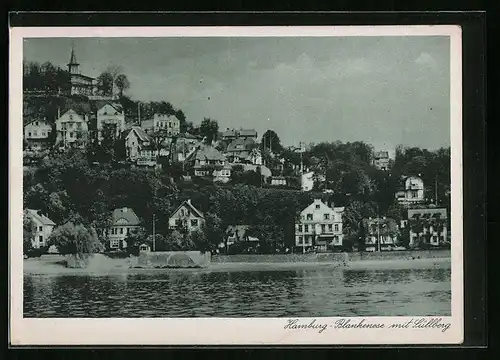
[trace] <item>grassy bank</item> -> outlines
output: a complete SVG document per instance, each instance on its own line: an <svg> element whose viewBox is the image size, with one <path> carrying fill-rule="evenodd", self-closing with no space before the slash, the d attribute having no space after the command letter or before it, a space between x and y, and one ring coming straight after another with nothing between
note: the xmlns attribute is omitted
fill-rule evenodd
<svg viewBox="0 0 500 360"><path fill-rule="evenodd" d="M303 262L215 262L205 269L143 269L133 268L136 264L136 258L120 259L107 259L91 266L85 269L72 269L66 267L64 257L60 256L52 256L54 257L31 259L24 260L23 271L25 275L51 275L55 276L60 275L107 275L152 272L165 271L186 271L207 272L219 271L223 272L228 271L278 271L319 268L354 270L389 270L412 269L424 269L447 268L451 268L451 258L444 257L412 259L355 260L346 262L340 261Z"/></svg>

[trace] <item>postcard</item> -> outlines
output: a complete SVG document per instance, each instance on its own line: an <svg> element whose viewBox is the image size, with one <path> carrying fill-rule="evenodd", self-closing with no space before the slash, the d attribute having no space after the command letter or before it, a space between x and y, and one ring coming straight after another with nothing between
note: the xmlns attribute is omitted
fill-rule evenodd
<svg viewBox="0 0 500 360"><path fill-rule="evenodd" d="M361 345L460 344L464 335L462 168L462 79L461 29L457 26L145 27L10 27L9 139L10 177L10 340L12 345Z"/></svg>

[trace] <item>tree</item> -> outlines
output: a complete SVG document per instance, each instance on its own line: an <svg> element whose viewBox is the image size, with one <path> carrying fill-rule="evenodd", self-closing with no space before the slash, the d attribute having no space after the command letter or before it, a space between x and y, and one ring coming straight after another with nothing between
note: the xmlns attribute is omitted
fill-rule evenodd
<svg viewBox="0 0 500 360"><path fill-rule="evenodd" d="M130 83L126 75L122 74L120 74L116 77L115 82L115 84L119 91L120 98L121 96L122 98L124 90L128 89L130 87Z"/></svg>
<svg viewBox="0 0 500 360"><path fill-rule="evenodd" d="M139 255L139 249L140 245L144 244L148 245L152 250L152 238L148 237L148 236L144 228L142 227L129 232L127 238L125 239L127 246L127 252L134 255Z"/></svg>
<svg viewBox="0 0 500 360"><path fill-rule="evenodd" d="M263 151L265 150L273 154L280 154L283 150L279 137L276 132L272 130L268 130L263 134L261 142L261 147Z"/></svg>
<svg viewBox="0 0 500 360"><path fill-rule="evenodd" d="M197 250L201 252L203 252L210 251L212 247L206 235L205 231L200 230L196 230L190 233L189 233L187 237L189 238L189 244L192 248L190 249L194 250Z"/></svg>
<svg viewBox="0 0 500 360"><path fill-rule="evenodd" d="M368 233L366 228L364 219L375 216L375 211L371 205L358 201L354 201L345 208L343 215L343 226L344 234L354 239L358 239L358 249L364 249L367 233Z"/></svg>
<svg viewBox="0 0 500 360"><path fill-rule="evenodd" d="M90 228L90 229L81 224L70 222L68 222L54 229L48 240L48 245L55 245L60 254L64 254L81 255L94 253L99 245L98 242L97 235L94 229Z"/></svg>
<svg viewBox="0 0 500 360"><path fill-rule="evenodd" d="M33 249L32 241L33 241L35 234L35 225L32 219L25 213L24 212L23 219L23 253L25 254L28 252Z"/></svg>
<svg viewBox="0 0 500 360"><path fill-rule="evenodd" d="M204 119L201 124L200 129L200 135L204 137L206 139L206 143L210 144L214 141L217 140L218 131L219 127L217 121L209 118L204 118Z"/></svg>
<svg viewBox="0 0 500 360"><path fill-rule="evenodd" d="M97 85L98 89L103 95L108 96L112 95L113 87L113 81L114 83L113 75L107 71L105 71L99 75L97 79Z"/></svg>

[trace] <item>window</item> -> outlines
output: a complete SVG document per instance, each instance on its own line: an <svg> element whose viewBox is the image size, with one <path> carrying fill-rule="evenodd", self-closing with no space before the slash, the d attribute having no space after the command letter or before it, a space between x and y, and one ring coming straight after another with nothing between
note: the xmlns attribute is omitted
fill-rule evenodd
<svg viewBox="0 0 500 360"><path fill-rule="evenodd" d="M74 133L72 132L70 132L70 138L73 138L74 137Z"/></svg>
<svg viewBox="0 0 500 360"><path fill-rule="evenodd" d="M338 236L334 236L333 242L335 243L333 244L338 244L339 242Z"/></svg>
<svg viewBox="0 0 500 360"><path fill-rule="evenodd" d="M331 233L333 230L333 225L332 224L328 224L328 229Z"/></svg>
<svg viewBox="0 0 500 360"><path fill-rule="evenodd" d="M36 136L37 136L37 131L35 131L37 130L33 131L33 135Z"/></svg>
<svg viewBox="0 0 500 360"><path fill-rule="evenodd" d="M40 226L38 227L39 231L42 231L44 229L42 228L44 227Z"/></svg>
<svg viewBox="0 0 500 360"><path fill-rule="evenodd" d="M315 207L316 209L320 209L320 205L318 204L316 204Z"/></svg>
<svg viewBox="0 0 500 360"><path fill-rule="evenodd" d="M339 225L337 224L335 224L335 231L339 231Z"/></svg>
<svg viewBox="0 0 500 360"><path fill-rule="evenodd" d="M36 123L35 121L35 125L38 126L39 124L38 120Z"/></svg>
<svg viewBox="0 0 500 360"><path fill-rule="evenodd" d="M183 216L185 215L185 210L183 209L182 208L180 212L182 217Z"/></svg>
<svg viewBox="0 0 500 360"><path fill-rule="evenodd" d="M44 132L42 132L42 136L46 136L46 133Z"/></svg>
<svg viewBox="0 0 500 360"><path fill-rule="evenodd" d="M308 232L309 230L309 225L304 225L304 232Z"/></svg>
<svg viewBox="0 0 500 360"><path fill-rule="evenodd" d="M175 226L178 227L181 225L181 220L180 219L176 219L175 222Z"/></svg>
<svg viewBox="0 0 500 360"><path fill-rule="evenodd" d="M321 224L321 229L322 233L325 232L326 228L326 225L325 224Z"/></svg>
<svg viewBox="0 0 500 360"><path fill-rule="evenodd" d="M411 197L416 198L418 197L418 191L414 190L410 193L412 194Z"/></svg>
<svg viewBox="0 0 500 360"><path fill-rule="evenodd" d="M81 129L82 125L81 123L77 123L77 129Z"/></svg>
<svg viewBox="0 0 500 360"><path fill-rule="evenodd" d="M118 248L119 246L119 241L117 240L111 240L110 243L110 248Z"/></svg>
<svg viewBox="0 0 500 360"><path fill-rule="evenodd" d="M73 115L69 115L69 120L73 120Z"/></svg>
<svg viewBox="0 0 500 360"><path fill-rule="evenodd" d="M311 214L307 214L307 220L313 220L313 215Z"/></svg>
<svg viewBox="0 0 500 360"><path fill-rule="evenodd" d="M328 214L324 214L324 220L329 220L330 219L330 215Z"/></svg>
<svg viewBox="0 0 500 360"><path fill-rule="evenodd" d="M298 231L301 232L302 232L302 225L298 225Z"/></svg>
<svg viewBox="0 0 500 360"><path fill-rule="evenodd" d="M31 132L28 132L28 136L31 137Z"/></svg>
<svg viewBox="0 0 500 360"><path fill-rule="evenodd" d="M298 244L303 244L303 236L299 236L298 239Z"/></svg>
<svg viewBox="0 0 500 360"><path fill-rule="evenodd" d="M197 226L198 224L198 220L196 219L192 219L191 222L191 226Z"/></svg>

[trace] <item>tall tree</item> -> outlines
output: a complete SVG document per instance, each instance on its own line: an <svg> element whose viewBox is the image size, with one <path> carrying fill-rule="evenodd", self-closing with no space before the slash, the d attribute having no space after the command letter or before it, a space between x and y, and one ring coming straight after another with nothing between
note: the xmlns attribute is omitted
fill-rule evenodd
<svg viewBox="0 0 500 360"><path fill-rule="evenodd" d="M262 135L261 146L262 150L265 150L269 152L277 154L281 153L283 149L281 144L280 139L276 132L272 130L268 130Z"/></svg>
<svg viewBox="0 0 500 360"><path fill-rule="evenodd" d="M98 89L103 95L108 96L112 95L113 87L113 81L114 81L113 77L109 72L105 71L98 76L97 81L97 85Z"/></svg>
<svg viewBox="0 0 500 360"><path fill-rule="evenodd" d="M119 74L116 78L115 80L115 84L119 91L120 98L121 96L122 98L124 90L128 89L130 87L130 83L126 75L124 74Z"/></svg>
<svg viewBox="0 0 500 360"><path fill-rule="evenodd" d="M206 138L206 141L209 145L213 141L217 140L217 136L219 127L217 121L209 118L204 118L204 119L201 124L200 129L200 135Z"/></svg>

